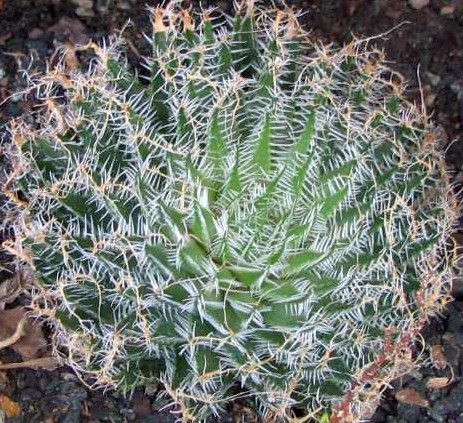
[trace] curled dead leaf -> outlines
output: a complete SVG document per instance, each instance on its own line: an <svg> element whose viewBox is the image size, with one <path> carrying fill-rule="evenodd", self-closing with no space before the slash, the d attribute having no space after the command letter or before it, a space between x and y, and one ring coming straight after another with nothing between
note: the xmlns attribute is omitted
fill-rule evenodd
<svg viewBox="0 0 463 423"><path fill-rule="evenodd" d="M24 360L29 360L37 357L40 350L48 345L44 337L40 323L33 319L26 316L26 310L21 306L14 308L0 311L0 346L3 347L9 346L19 354L21 355Z"/></svg>
<svg viewBox="0 0 463 423"><path fill-rule="evenodd" d="M416 391L412 389L408 388L404 388L397 391L395 395L398 402L411 405L423 407L429 407L429 401L424 398Z"/></svg>
<svg viewBox="0 0 463 423"><path fill-rule="evenodd" d="M5 395L0 395L0 408L4 413L7 418L13 418L19 416L21 413L21 409L19 405L15 402Z"/></svg>
<svg viewBox="0 0 463 423"><path fill-rule="evenodd" d="M432 377L427 381L426 385L428 389L441 389L449 385L450 379L447 377Z"/></svg>
<svg viewBox="0 0 463 423"><path fill-rule="evenodd" d="M430 350L430 354L431 360L435 368L441 370L447 367L448 363L443 353L441 345L433 345Z"/></svg>
<svg viewBox="0 0 463 423"><path fill-rule="evenodd" d="M0 304L8 304L14 301L19 295L21 291L22 287L20 274L18 273L11 278L5 280L0 283Z"/></svg>

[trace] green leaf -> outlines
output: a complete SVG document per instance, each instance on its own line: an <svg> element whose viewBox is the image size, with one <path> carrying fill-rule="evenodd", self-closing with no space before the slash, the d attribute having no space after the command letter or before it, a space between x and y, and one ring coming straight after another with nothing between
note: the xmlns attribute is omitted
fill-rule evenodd
<svg viewBox="0 0 463 423"><path fill-rule="evenodd" d="M284 333L282 333L272 330L266 330L262 329L264 330L256 330L254 333L255 341L263 341L270 345L271 345L278 348L284 345L285 341L285 337Z"/></svg>
<svg viewBox="0 0 463 423"><path fill-rule="evenodd" d="M233 191L237 193L241 193L242 189L242 187L239 172L238 161L237 161L230 174L227 186Z"/></svg>
<svg viewBox="0 0 463 423"><path fill-rule="evenodd" d="M312 156L309 156L302 164L295 167L296 173L292 179L292 186L297 198L301 197L304 191L305 184L309 183L313 183L316 181L307 181L307 174L312 163Z"/></svg>
<svg viewBox="0 0 463 423"><path fill-rule="evenodd" d="M386 250L380 246L376 246L369 252L354 255L345 259L341 264L341 268L346 269L350 269L354 267L357 267L361 269L366 269L370 268L382 258Z"/></svg>
<svg viewBox="0 0 463 423"><path fill-rule="evenodd" d="M206 147L206 162L212 164L213 172L213 177L216 179L223 179L225 169L224 165L224 161L228 153L227 148L226 141L222 135L220 126L218 118L218 113L216 110L213 114L211 123L210 128L210 132L209 141Z"/></svg>
<svg viewBox="0 0 463 423"><path fill-rule="evenodd" d="M215 37L213 25L211 20L208 16L207 19L202 20L204 24L203 27L204 41L206 45L209 45L214 43L216 39Z"/></svg>
<svg viewBox="0 0 463 423"><path fill-rule="evenodd" d="M219 74L223 75L227 75L230 71L232 66L232 54L230 48L230 47L225 44L222 44L220 48L219 54L218 56L219 64L218 68L219 70Z"/></svg>
<svg viewBox="0 0 463 423"><path fill-rule="evenodd" d="M149 258L155 266L158 271L163 274L167 276L172 276L177 277L178 273L173 264L169 262L167 254L165 248L160 245L151 245L147 244L145 247L145 251Z"/></svg>
<svg viewBox="0 0 463 423"><path fill-rule="evenodd" d="M193 276L200 275L204 274L205 266L209 264L210 260L206 253L200 245L194 239L190 239L185 246L181 247L179 251L179 256L181 263L181 268L188 273Z"/></svg>
<svg viewBox="0 0 463 423"><path fill-rule="evenodd" d="M284 48L286 51L286 58L287 64L281 76L282 86L282 90L292 90L297 79L300 74L300 66L298 66L298 61L301 50L301 42L297 39L292 39L284 42Z"/></svg>
<svg viewBox="0 0 463 423"><path fill-rule="evenodd" d="M265 300L269 300L275 303L280 303L278 302L286 303L286 302L300 299L304 294L299 291L294 285L294 280L292 279L288 281L281 280L275 281L267 281L262 287L262 296Z"/></svg>
<svg viewBox="0 0 463 423"><path fill-rule="evenodd" d="M344 392L343 388L340 386L340 382L334 379L324 379L321 384L320 391L324 393L324 394L328 396L332 396L337 398L342 397L342 396Z"/></svg>
<svg viewBox="0 0 463 423"><path fill-rule="evenodd" d="M224 301L223 298L217 298L216 301L205 301L205 312L204 319L213 326L220 332L231 332L235 334L244 329L250 314L236 308L228 301Z"/></svg>
<svg viewBox="0 0 463 423"><path fill-rule="evenodd" d="M120 64L114 59L110 57L107 58L106 65L109 74L112 78L118 88L125 91L132 91L132 93L137 93L142 92L143 88L141 84L139 79L129 71L127 67Z"/></svg>
<svg viewBox="0 0 463 423"><path fill-rule="evenodd" d="M247 287L250 288L261 285L266 276L266 270L262 270L258 269L241 267L228 267L228 270L233 274L236 279Z"/></svg>
<svg viewBox="0 0 463 423"><path fill-rule="evenodd" d="M284 274L287 276L293 275L302 271L310 268L322 261L330 252L317 252L308 250L306 251L288 256L288 264L284 270Z"/></svg>
<svg viewBox="0 0 463 423"><path fill-rule="evenodd" d="M271 168L271 131L270 127L271 123L271 119L269 114L266 114L261 132L257 142L253 157L253 164L257 165L264 173L269 173Z"/></svg>
<svg viewBox="0 0 463 423"><path fill-rule="evenodd" d="M161 233L167 237L171 242L180 242L181 239L186 232L186 229L184 221L185 215L174 208L170 207L163 203L161 203L159 208L160 216L160 229Z"/></svg>
<svg viewBox="0 0 463 423"><path fill-rule="evenodd" d="M330 419L330 415L329 413L325 411L320 417L319 419L319 423L329 423Z"/></svg>
<svg viewBox="0 0 463 423"><path fill-rule="evenodd" d="M344 187L333 195L329 197L322 200L321 205L320 213L325 217L329 217L334 210L339 206L346 197L348 192L347 187Z"/></svg>
<svg viewBox="0 0 463 423"><path fill-rule="evenodd" d="M181 304L190 297L190 295L188 291L179 283L173 283L164 288L163 290L163 294L172 301L177 302L175 303ZM179 271L178 274L182 274Z"/></svg>
<svg viewBox="0 0 463 423"><path fill-rule="evenodd" d="M387 108L388 110L391 114L395 114L398 110L400 106L400 100L397 96L393 95L389 100L387 104Z"/></svg>
<svg viewBox="0 0 463 423"><path fill-rule="evenodd" d="M65 329L73 331L77 331L80 327L80 323L78 319L72 314L68 312L63 310L57 309L55 312L55 316L54 316L61 324Z"/></svg>
<svg viewBox="0 0 463 423"><path fill-rule="evenodd" d="M284 167L266 186L264 193L256 199L254 204L256 208L256 216L262 216L263 218L262 224L266 223L271 212L272 211L268 209L273 205L272 202L273 198L278 186L278 184L282 177L283 177L286 170Z"/></svg>
<svg viewBox="0 0 463 423"><path fill-rule="evenodd" d="M226 182L223 186L219 191L218 196L217 203L221 209L229 209L231 204L239 199L242 194L242 189L243 189L239 170L240 166L240 160L238 151L237 150L235 163L230 173Z"/></svg>
<svg viewBox="0 0 463 423"><path fill-rule="evenodd" d="M174 359L173 366L173 372L171 380L172 387L173 389L178 388L182 385L185 379L186 375L191 372L191 370L187 360L183 355L178 354Z"/></svg>
<svg viewBox="0 0 463 423"><path fill-rule="evenodd" d="M307 121L303 130L296 142L291 149L288 154L287 161L288 164L292 164L297 157L305 155L309 150L310 143L312 142L315 130L315 113L312 109L308 114Z"/></svg>
<svg viewBox="0 0 463 423"><path fill-rule="evenodd" d="M239 291L235 289L227 290L224 295L226 298L235 309L238 308L249 307L247 306L253 307L259 305L259 300L257 297L253 297L250 291Z"/></svg>
<svg viewBox="0 0 463 423"><path fill-rule="evenodd" d="M342 177L347 179L356 165L356 161L352 160L344 164L338 168L332 170L324 173L319 176L319 179L320 183L325 183L336 177Z"/></svg>
<svg viewBox="0 0 463 423"><path fill-rule="evenodd" d="M68 157L65 151L56 143L52 144L50 141L39 138L27 141L21 146L22 153L24 154L31 153L39 170L46 179L50 179L50 176L61 177L62 173L66 170Z"/></svg>
<svg viewBox="0 0 463 423"><path fill-rule="evenodd" d="M267 327L282 328L300 328L302 323L305 319L305 317L292 314L290 311L290 303L274 303L268 306L270 310L261 312L264 321ZM295 301L294 305L298 304Z"/></svg>
<svg viewBox="0 0 463 423"><path fill-rule="evenodd" d="M311 271L303 272L298 274L298 278L305 279L310 285L314 290L317 295L323 295L328 293L340 286L340 282L338 279L321 275L319 275L315 272Z"/></svg>
<svg viewBox="0 0 463 423"><path fill-rule="evenodd" d="M219 358L217 354L209 348L204 346L197 346L194 351L194 355L195 371L198 376L204 376L209 373L219 372L221 368Z"/></svg>
<svg viewBox="0 0 463 423"><path fill-rule="evenodd" d="M233 31L234 31L232 43L232 54L234 66L236 71L242 73L247 77L251 77L253 74L253 70L251 66L254 60L259 56L255 54L256 35L254 31L254 24L252 16L249 14L243 18L236 14L233 24Z"/></svg>
<svg viewBox="0 0 463 423"><path fill-rule="evenodd" d="M191 230L194 235L206 246L210 246L216 235L216 231L214 219L214 215L210 211L203 207L202 207L196 202L194 206L194 217L191 226Z"/></svg>
<svg viewBox="0 0 463 423"><path fill-rule="evenodd" d="M430 249L434 246L436 245L440 238L440 234L436 234L428 239L417 242L410 243L407 247L407 255L408 259L410 259L419 255Z"/></svg>

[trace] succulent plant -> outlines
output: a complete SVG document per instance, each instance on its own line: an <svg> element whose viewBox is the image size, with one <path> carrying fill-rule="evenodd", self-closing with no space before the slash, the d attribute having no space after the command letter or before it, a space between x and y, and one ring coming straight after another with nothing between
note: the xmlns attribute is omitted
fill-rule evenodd
<svg viewBox="0 0 463 423"><path fill-rule="evenodd" d="M361 416L365 406L380 390L378 386L403 370L404 354L427 318L447 302L450 271L446 242L451 226L454 208L427 114L403 99L404 81L385 65L382 52L366 49L367 41L355 41L339 50L311 42L291 9L266 8L249 0L237 6L236 16L219 21L206 9L196 15L173 4L152 9L152 55L146 59L140 77L126 62L121 38L99 46L93 43L67 52L55 69L34 80L32 87L44 104L31 125L24 120L11 123L13 169L7 187L15 240L5 245L40 282L30 307L56 324L56 347L78 371L92 374L96 385L115 385L129 391L138 386L159 381L188 421L221 411L233 397L251 397L262 414L288 420L297 408L310 417L330 409L332 422ZM68 58L78 53L87 56L89 66L82 71Z"/></svg>

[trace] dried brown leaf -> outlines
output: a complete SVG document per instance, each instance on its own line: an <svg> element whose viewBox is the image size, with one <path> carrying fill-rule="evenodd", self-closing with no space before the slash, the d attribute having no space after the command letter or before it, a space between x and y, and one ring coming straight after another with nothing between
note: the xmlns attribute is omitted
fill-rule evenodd
<svg viewBox="0 0 463 423"><path fill-rule="evenodd" d="M34 359L23 362L11 363L0 364L0 370L11 370L21 368L30 368L35 370L39 369L48 370L52 371L59 367L61 363L57 358L49 356L40 358Z"/></svg>
<svg viewBox="0 0 463 423"><path fill-rule="evenodd" d="M19 405L15 402L5 395L0 395L0 408L4 413L7 418L13 418L19 416L21 413L21 409Z"/></svg>
<svg viewBox="0 0 463 423"><path fill-rule="evenodd" d="M449 385L450 379L447 377L432 377L427 381L426 385L428 389L441 389Z"/></svg>
<svg viewBox="0 0 463 423"><path fill-rule="evenodd" d="M7 279L0 283L0 304L8 304L14 301L19 295L21 291L22 286L21 285L21 281L20 274L18 273L11 278Z"/></svg>
<svg viewBox="0 0 463 423"><path fill-rule="evenodd" d="M424 398L416 391L412 389L408 388L404 388L397 391L395 395L398 402L405 404L413 405L423 407L429 407L429 402Z"/></svg>
<svg viewBox="0 0 463 423"><path fill-rule="evenodd" d="M448 363L443 353L441 345L433 345L430 350L430 354L431 360L435 368L441 370L447 367Z"/></svg>
<svg viewBox="0 0 463 423"><path fill-rule="evenodd" d="M0 390L4 388L7 384L9 380L6 372L2 371L0 371Z"/></svg>
<svg viewBox="0 0 463 423"><path fill-rule="evenodd" d="M71 43L66 43L66 48L64 58L67 69L72 70L70 71L75 71L79 69L79 62L76 55L76 51Z"/></svg>
<svg viewBox="0 0 463 423"><path fill-rule="evenodd" d="M0 311L0 341L19 335L17 341L9 345L11 348L21 355L24 360L30 360L36 358L40 349L46 347L47 343L44 337L42 329L40 324L32 318L26 317L26 312L24 308L20 307L16 307L16 308ZM18 334L18 325L23 324L22 332Z"/></svg>

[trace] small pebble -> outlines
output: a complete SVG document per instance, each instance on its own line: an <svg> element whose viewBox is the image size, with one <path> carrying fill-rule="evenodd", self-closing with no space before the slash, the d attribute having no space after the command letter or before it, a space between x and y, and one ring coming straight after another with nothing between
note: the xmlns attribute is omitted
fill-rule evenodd
<svg viewBox="0 0 463 423"><path fill-rule="evenodd" d="M105 13L108 11L109 7L110 0L97 0L95 5L97 10L101 13Z"/></svg>
<svg viewBox="0 0 463 423"><path fill-rule="evenodd" d="M95 16L95 14L93 10L82 7L77 7L75 11L76 15L82 17L91 17Z"/></svg>
<svg viewBox="0 0 463 423"><path fill-rule="evenodd" d="M426 107L431 108L434 104L438 94L431 92L425 96L425 103Z"/></svg>
<svg viewBox="0 0 463 423"><path fill-rule="evenodd" d="M430 1L431 0L409 0L409 3L412 8L416 10L420 10L429 5Z"/></svg>
<svg viewBox="0 0 463 423"><path fill-rule="evenodd" d="M95 15L95 14L93 10L94 3L93 5L93 0L72 0L72 1L77 7L75 10L76 15L80 17L91 17Z"/></svg>
<svg viewBox="0 0 463 423"><path fill-rule="evenodd" d="M93 1L91 0L72 0L72 4L73 3L77 6L86 9L92 9L93 7Z"/></svg>
<svg viewBox="0 0 463 423"><path fill-rule="evenodd" d="M39 28L34 28L28 32L28 34L29 38L33 39L37 39L45 32Z"/></svg>
<svg viewBox="0 0 463 423"><path fill-rule="evenodd" d="M66 372L65 372L63 373L62 374L62 379L69 382L77 382L79 381L78 377L74 374Z"/></svg>
<svg viewBox="0 0 463 423"><path fill-rule="evenodd" d="M131 9L133 6L127 1L119 1L117 4L117 8L121 10L131 10Z"/></svg>
<svg viewBox="0 0 463 423"><path fill-rule="evenodd" d="M22 100L23 98L23 93L19 92L11 95L10 100L10 101L14 102L18 102Z"/></svg>
<svg viewBox="0 0 463 423"><path fill-rule="evenodd" d="M453 15L453 14L455 11L455 6L453 5L446 5L442 7L441 6L440 13L442 16L446 16Z"/></svg>
<svg viewBox="0 0 463 423"><path fill-rule="evenodd" d="M130 420L134 420L136 417L134 410L129 408L122 408L120 411L121 415L125 417L126 419Z"/></svg>
<svg viewBox="0 0 463 423"><path fill-rule="evenodd" d="M463 81L459 80L460 81L456 81L451 84L450 83L450 87L451 91L457 94L458 98L461 98L463 95Z"/></svg>
<svg viewBox="0 0 463 423"><path fill-rule="evenodd" d="M437 86L441 80L441 78L440 76L430 72L426 72L426 75L430 82L432 86Z"/></svg>

